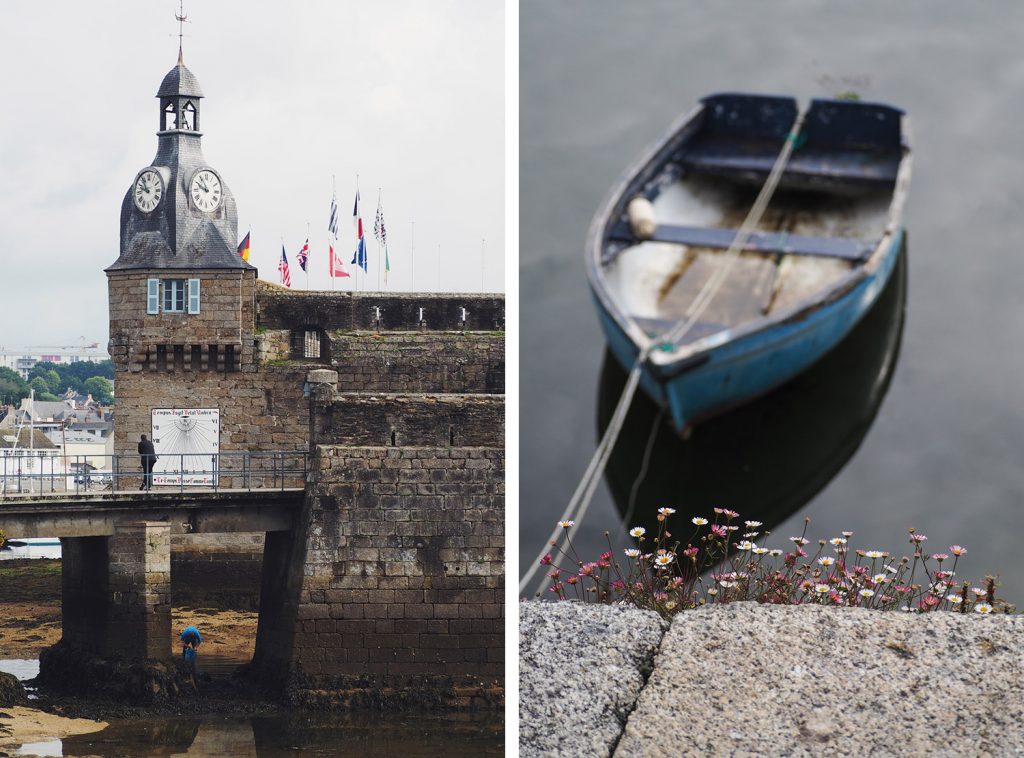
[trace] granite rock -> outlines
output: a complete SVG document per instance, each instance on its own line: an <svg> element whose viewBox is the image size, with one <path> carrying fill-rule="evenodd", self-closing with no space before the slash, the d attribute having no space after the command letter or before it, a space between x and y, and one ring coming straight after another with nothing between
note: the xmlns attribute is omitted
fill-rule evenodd
<svg viewBox="0 0 1024 758"><path fill-rule="evenodd" d="M519 605L520 615L520 755L526 758L533 756L557 756L561 758L609 756L649 672L654 654L667 626L656 613L632 608L570 602L524 602Z"/></svg>
<svg viewBox="0 0 1024 758"><path fill-rule="evenodd" d="M738 603L681 613L675 617L661 644L650 679L640 695L614 755L771 755L775 756L948 755L1008 755L1024 753L1024 620L1021 616L939 613L924 615L817 606L777 606Z"/></svg>

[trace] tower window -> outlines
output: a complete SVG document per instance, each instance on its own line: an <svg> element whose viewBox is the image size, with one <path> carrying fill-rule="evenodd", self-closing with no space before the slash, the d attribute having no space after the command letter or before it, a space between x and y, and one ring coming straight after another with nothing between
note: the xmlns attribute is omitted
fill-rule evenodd
<svg viewBox="0 0 1024 758"><path fill-rule="evenodd" d="M194 105L191 101L187 101L182 110L182 120L181 129L188 130L195 130L199 127L196 122L196 109Z"/></svg>
<svg viewBox="0 0 1024 758"><path fill-rule="evenodd" d="M290 343L290 358L300 360L315 360L325 363L329 362L330 354L330 345L329 338L323 329L315 325L310 325L291 330Z"/></svg>
<svg viewBox="0 0 1024 758"><path fill-rule="evenodd" d="M186 295L186 280L182 279L165 279L163 282L163 312L176 312L180 313L185 311Z"/></svg>
<svg viewBox="0 0 1024 758"><path fill-rule="evenodd" d="M304 335L303 358L320 358L320 336L316 330L305 330Z"/></svg>
<svg viewBox="0 0 1024 758"><path fill-rule="evenodd" d="M162 112L161 125L161 130L173 130L177 128L177 115L174 100L169 100L165 102Z"/></svg>

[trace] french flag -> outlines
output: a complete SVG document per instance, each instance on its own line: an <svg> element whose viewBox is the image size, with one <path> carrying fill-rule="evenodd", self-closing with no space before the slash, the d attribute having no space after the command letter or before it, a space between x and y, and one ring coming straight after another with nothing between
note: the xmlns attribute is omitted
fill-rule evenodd
<svg viewBox="0 0 1024 758"><path fill-rule="evenodd" d="M354 205L353 214L353 220L357 233L357 246L351 263L362 268L366 273L368 269L367 256L360 207L360 195L357 188Z"/></svg>

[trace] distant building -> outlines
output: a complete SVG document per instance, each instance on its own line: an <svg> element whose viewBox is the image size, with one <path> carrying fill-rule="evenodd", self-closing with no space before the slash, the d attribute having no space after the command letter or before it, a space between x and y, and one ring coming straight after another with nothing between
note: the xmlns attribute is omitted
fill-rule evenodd
<svg viewBox="0 0 1024 758"><path fill-rule="evenodd" d="M37 363L46 361L51 363L67 365L76 362L89 362L98 363L111 358L105 351L101 351L93 345L86 349L80 348L62 348L47 352L37 352L29 348L6 348L0 347L0 367L6 367L18 373L26 381L30 372Z"/></svg>

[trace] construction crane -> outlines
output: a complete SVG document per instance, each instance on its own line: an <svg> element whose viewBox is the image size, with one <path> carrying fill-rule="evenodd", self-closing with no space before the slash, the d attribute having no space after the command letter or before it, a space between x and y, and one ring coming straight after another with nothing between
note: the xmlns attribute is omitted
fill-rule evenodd
<svg viewBox="0 0 1024 758"><path fill-rule="evenodd" d="M86 337L82 336L79 339L81 344L75 345L67 345L55 346L51 345L43 346L27 346L26 349L70 349L78 350L97 349L99 346L97 342L87 343Z"/></svg>

